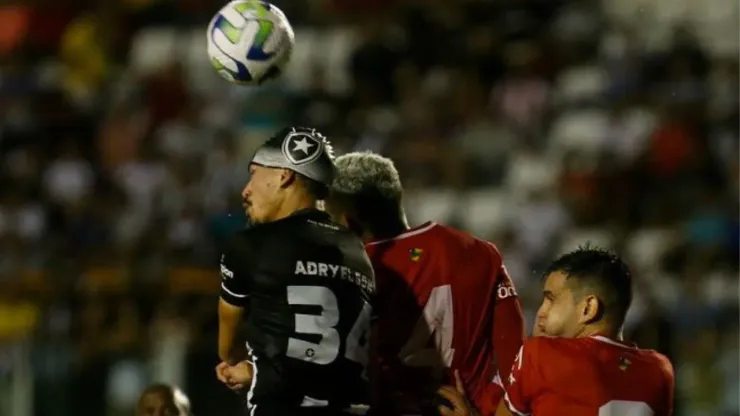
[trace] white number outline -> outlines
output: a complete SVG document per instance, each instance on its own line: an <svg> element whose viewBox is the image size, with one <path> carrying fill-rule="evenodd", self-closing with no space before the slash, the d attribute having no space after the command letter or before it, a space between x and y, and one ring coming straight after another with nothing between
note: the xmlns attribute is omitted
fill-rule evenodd
<svg viewBox="0 0 740 416"><path fill-rule="evenodd" d="M295 332L308 335L322 335L318 344L290 337L285 355L292 358L321 365L327 365L333 363L339 355L341 344L340 335L336 328L340 320L338 302L337 298L332 290L324 286L287 286L287 301L290 306L302 305L322 307L320 315L295 313L294 317L295 321ZM369 344L369 334L372 309L370 303L364 302L363 306L346 338L344 357L362 365L364 375L368 364Z"/></svg>
<svg viewBox="0 0 740 416"><path fill-rule="evenodd" d="M654 412L647 403L638 401L612 400L603 405L599 409L598 416L653 416Z"/></svg>
<svg viewBox="0 0 740 416"><path fill-rule="evenodd" d="M434 370L441 370L452 366L455 351L452 347L452 342L454 331L454 324L453 303L451 285L441 285L432 289L419 319L407 342L400 350L398 357L406 365L412 367L430 367ZM433 336L435 348L426 348L428 340Z"/></svg>
<svg viewBox="0 0 740 416"><path fill-rule="evenodd" d="M368 302L364 302L361 310L353 326L346 339L345 350L345 358L361 364L363 371L361 375L364 379L368 380L367 369L369 360L370 348L369 338L370 334L370 329L372 317L372 307Z"/></svg>

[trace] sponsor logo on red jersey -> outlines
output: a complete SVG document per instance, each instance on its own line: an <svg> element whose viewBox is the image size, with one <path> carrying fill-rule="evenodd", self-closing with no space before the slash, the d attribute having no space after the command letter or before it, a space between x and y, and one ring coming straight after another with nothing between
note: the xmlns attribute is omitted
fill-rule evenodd
<svg viewBox="0 0 740 416"><path fill-rule="evenodd" d="M413 248L409 250L410 256L410 260L416 262L418 262L421 257L423 250L419 248Z"/></svg>
<svg viewBox="0 0 740 416"><path fill-rule="evenodd" d="M498 284L496 288L497 299L500 300L505 299L511 297L516 297L517 293L509 276L505 266L502 266L502 273Z"/></svg>
<svg viewBox="0 0 740 416"><path fill-rule="evenodd" d="M625 357L620 357L619 362L619 366L620 370L625 371L627 370L631 363L631 361Z"/></svg>

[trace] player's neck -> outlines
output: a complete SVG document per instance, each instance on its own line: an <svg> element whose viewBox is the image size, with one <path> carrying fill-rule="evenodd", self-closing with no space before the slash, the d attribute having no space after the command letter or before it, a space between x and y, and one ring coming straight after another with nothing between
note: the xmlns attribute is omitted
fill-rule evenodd
<svg viewBox="0 0 740 416"><path fill-rule="evenodd" d="M296 195L287 199L286 199L275 214L273 221L276 221L287 217L294 214L295 212L307 209L316 209L316 201L312 198L300 195Z"/></svg>
<svg viewBox="0 0 740 416"><path fill-rule="evenodd" d="M404 214L403 214L391 220L387 220L382 223L375 226L371 232L366 232L363 238L366 241L392 239L409 230L410 228Z"/></svg>
<svg viewBox="0 0 740 416"><path fill-rule="evenodd" d="M622 339L622 335L621 330L614 330L605 326L601 325L596 325L594 326L587 326L575 337L579 337L602 336L611 339L621 341Z"/></svg>

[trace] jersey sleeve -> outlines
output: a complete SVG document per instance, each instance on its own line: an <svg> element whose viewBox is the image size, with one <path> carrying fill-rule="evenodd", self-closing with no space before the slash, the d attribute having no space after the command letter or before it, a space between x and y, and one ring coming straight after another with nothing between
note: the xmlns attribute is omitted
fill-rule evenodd
<svg viewBox="0 0 740 416"><path fill-rule="evenodd" d="M489 384L473 399L480 415L494 415L500 401L504 396L506 383L515 359L525 339L525 329L524 318L515 288L498 251L494 246L490 244L491 250L491 268L494 272L492 277L495 281L494 290L494 311L491 331L491 335L497 367L497 372Z"/></svg>
<svg viewBox="0 0 740 416"><path fill-rule="evenodd" d="M537 354L533 354L533 350L537 348L537 337L524 342L516 356L506 383L506 392L504 396L504 401L506 406L512 414L516 416L529 415L531 411L531 401L533 397L535 379L531 375L535 373L536 363L534 360Z"/></svg>
<svg viewBox="0 0 740 416"><path fill-rule="evenodd" d="M246 271L249 257L249 253L244 253L246 249L243 244L239 244L235 237L224 246L222 253L220 263L220 273L221 281L220 296L222 300L231 305L239 307L245 307L249 296L249 276Z"/></svg>
<svg viewBox="0 0 740 416"><path fill-rule="evenodd" d="M674 401L675 379L674 370L672 365L666 356L659 355L659 358L664 376L664 396L661 411L656 414L659 416L672 416L674 413Z"/></svg>
<svg viewBox="0 0 740 416"><path fill-rule="evenodd" d="M518 296L513 283L504 265L502 263L498 269L495 291L495 301L492 337L499 375L505 385L516 356L525 339L525 327L524 318Z"/></svg>

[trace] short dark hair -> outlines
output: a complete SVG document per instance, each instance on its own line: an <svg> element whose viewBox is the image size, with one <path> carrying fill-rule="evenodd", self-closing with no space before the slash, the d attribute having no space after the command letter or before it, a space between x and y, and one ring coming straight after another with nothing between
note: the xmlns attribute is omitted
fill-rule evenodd
<svg viewBox="0 0 740 416"><path fill-rule="evenodd" d="M623 325L627 311L632 303L632 276L629 267L618 255L611 251L586 244L573 251L563 255L552 262L546 269L543 275L545 278L556 271L564 274L569 283L573 282L578 284L576 291L583 295L592 294L596 296L602 304L603 310L603 317L618 328Z"/></svg>

